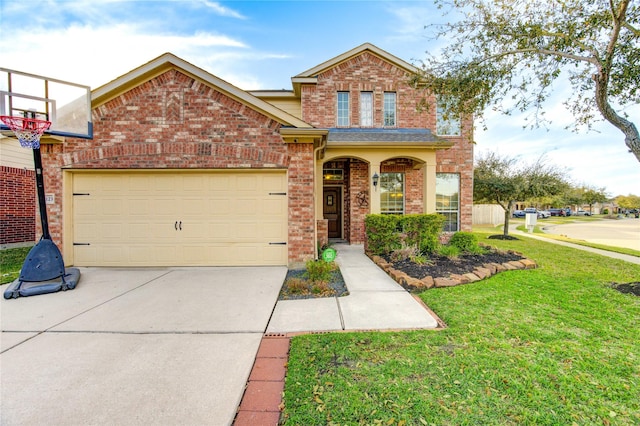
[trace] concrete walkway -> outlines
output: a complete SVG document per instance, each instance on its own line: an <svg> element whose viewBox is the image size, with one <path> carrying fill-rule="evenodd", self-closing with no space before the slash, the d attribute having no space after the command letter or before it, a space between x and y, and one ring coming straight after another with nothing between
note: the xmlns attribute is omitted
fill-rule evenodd
<svg viewBox="0 0 640 426"><path fill-rule="evenodd" d="M278 301L268 326L267 333L315 332L322 331L412 329L421 329L436 328L438 324L435 318L409 293L392 279L366 256L362 245L335 244L338 255L336 259L350 294L342 297Z"/></svg>

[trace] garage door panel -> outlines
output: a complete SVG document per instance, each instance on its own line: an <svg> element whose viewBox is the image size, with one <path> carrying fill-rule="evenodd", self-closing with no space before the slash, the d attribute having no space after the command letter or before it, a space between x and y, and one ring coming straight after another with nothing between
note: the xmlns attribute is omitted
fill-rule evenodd
<svg viewBox="0 0 640 426"><path fill-rule="evenodd" d="M287 216L286 173L273 171L226 172L170 172L78 173L74 175L73 192L91 193L89 197L74 197L73 207L74 241L90 242L91 246L74 246L74 263L79 266L164 266L283 265L287 263L286 245L270 245L270 243L282 243L287 241Z"/></svg>

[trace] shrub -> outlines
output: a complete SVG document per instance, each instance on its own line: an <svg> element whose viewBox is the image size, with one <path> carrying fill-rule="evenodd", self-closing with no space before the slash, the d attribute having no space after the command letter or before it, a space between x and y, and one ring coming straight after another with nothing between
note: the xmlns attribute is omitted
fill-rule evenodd
<svg viewBox="0 0 640 426"><path fill-rule="evenodd" d="M335 294L335 290L332 289L327 282L316 282L312 285L311 290L312 294L320 295L330 295Z"/></svg>
<svg viewBox="0 0 640 426"><path fill-rule="evenodd" d="M395 262L399 261L403 261L408 259L412 259L420 255L420 251L418 250L417 246L408 246L403 244L402 248L393 251L390 256L391 260Z"/></svg>
<svg viewBox="0 0 640 426"><path fill-rule="evenodd" d="M331 273L336 267L334 262L326 262L322 260L310 260L306 262L306 271L304 275L308 280L314 283L322 282L326 282L330 281L331 277Z"/></svg>
<svg viewBox="0 0 640 426"><path fill-rule="evenodd" d="M403 248L403 246L411 247L416 246L419 253L430 253L435 251L438 245L438 238L442 230L444 222L444 216L437 214L387 215L367 215L365 219L365 226L367 242L367 250L376 255L384 255Z"/></svg>
<svg viewBox="0 0 640 426"><path fill-rule="evenodd" d="M430 261L428 257L424 255L420 254L411 258L411 261L417 264L418 265L425 265L429 263Z"/></svg>
<svg viewBox="0 0 640 426"><path fill-rule="evenodd" d="M456 259L458 258L460 254L460 250L458 247L451 245L442 245L438 247L436 251L438 255L446 257L450 259Z"/></svg>
<svg viewBox="0 0 640 426"><path fill-rule="evenodd" d="M460 252L467 253L479 253L483 251L478 244L478 240L476 236L469 232L457 232L452 235L448 245L458 248Z"/></svg>
<svg viewBox="0 0 640 426"><path fill-rule="evenodd" d="M431 253L435 251L438 246L439 237L443 228L445 217L439 214L413 214L402 216L401 220L402 228L406 236L405 243L409 246L416 245L418 249L421 253Z"/></svg>
<svg viewBox="0 0 640 426"><path fill-rule="evenodd" d="M293 277L286 280L285 285L288 289L291 294L305 294L308 290L308 286L307 281L301 278L297 278Z"/></svg>
<svg viewBox="0 0 640 426"><path fill-rule="evenodd" d="M374 254L379 255L386 254L401 248L401 239L398 231L399 221L402 216L394 215L390 215L373 214L365 216L365 227L367 242L367 249Z"/></svg>

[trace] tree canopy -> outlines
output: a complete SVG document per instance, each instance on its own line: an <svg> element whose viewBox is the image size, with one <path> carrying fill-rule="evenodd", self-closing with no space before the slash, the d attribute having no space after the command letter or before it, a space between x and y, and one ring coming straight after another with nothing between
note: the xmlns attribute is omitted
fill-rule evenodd
<svg viewBox="0 0 640 426"><path fill-rule="evenodd" d="M552 196L560 193L566 189L569 185L565 178L565 171L556 166L547 163L543 156L533 163L526 163L514 157L501 156L493 152L477 157L474 172L474 185L473 189L474 199L476 203L486 202L499 204L505 211L504 236L508 235L509 221L511 210L515 202L527 200L538 197Z"/></svg>
<svg viewBox="0 0 640 426"><path fill-rule="evenodd" d="M448 43L437 57L433 55L424 61L422 72L414 76L415 84L437 94L448 96L449 114L473 114L480 119L489 107L507 114L517 111L530 111L533 125L538 125L544 121L544 104L555 89L554 84L559 78L566 78L573 90L564 103L576 118L576 127L586 126L590 128L595 121L604 119L623 132L627 146L640 162L640 137L636 126L624 111L627 106L640 104L640 6L631 0L574 0L552 1L526 0L435 0L437 5L451 16L451 22L436 26L436 38L445 39Z"/></svg>

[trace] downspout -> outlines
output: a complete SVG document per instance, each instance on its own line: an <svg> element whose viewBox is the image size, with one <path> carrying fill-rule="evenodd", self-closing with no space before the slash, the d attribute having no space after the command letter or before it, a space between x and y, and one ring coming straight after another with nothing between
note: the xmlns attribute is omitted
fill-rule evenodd
<svg viewBox="0 0 640 426"><path fill-rule="evenodd" d="M317 192L316 175L317 159L318 153L326 147L327 139L325 134L321 138L321 142L319 146L314 149L314 153L313 157L314 161L313 174L313 181L314 217L314 248L315 260L319 259L318 247L317 226L317 207L315 204L317 200Z"/></svg>

